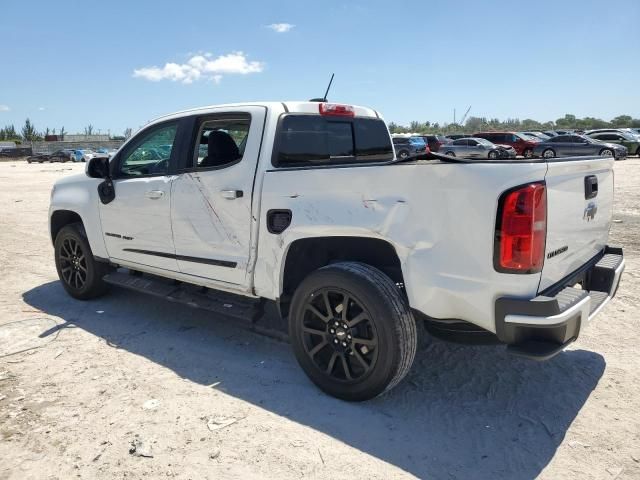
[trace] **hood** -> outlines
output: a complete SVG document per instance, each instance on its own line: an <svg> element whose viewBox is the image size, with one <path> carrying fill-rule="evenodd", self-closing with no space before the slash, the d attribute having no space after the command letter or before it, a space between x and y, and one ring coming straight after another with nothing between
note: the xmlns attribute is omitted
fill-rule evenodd
<svg viewBox="0 0 640 480"><path fill-rule="evenodd" d="M75 174L66 176L59 179L55 182L55 185L63 185L76 184L90 180L91 180L84 172L79 174Z"/></svg>
<svg viewBox="0 0 640 480"><path fill-rule="evenodd" d="M615 150L626 150L626 148L625 146L614 143L609 143L603 142L603 146L604 145L609 148L611 148Z"/></svg>
<svg viewBox="0 0 640 480"><path fill-rule="evenodd" d="M496 144L496 146L502 149L507 149L505 150L514 149L511 145L500 144Z"/></svg>

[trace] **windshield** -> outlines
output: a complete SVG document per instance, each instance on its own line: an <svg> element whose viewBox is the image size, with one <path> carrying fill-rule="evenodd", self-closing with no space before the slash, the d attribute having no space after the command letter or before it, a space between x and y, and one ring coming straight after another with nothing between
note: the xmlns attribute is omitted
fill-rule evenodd
<svg viewBox="0 0 640 480"><path fill-rule="evenodd" d="M526 134L516 133L515 135L520 138L526 141L538 141L540 140L536 137L531 135Z"/></svg>
<svg viewBox="0 0 640 480"><path fill-rule="evenodd" d="M491 146L494 144L488 140L481 138L475 138L476 141L481 144L487 146Z"/></svg>
<svg viewBox="0 0 640 480"><path fill-rule="evenodd" d="M549 135L547 135L541 132L532 132L526 134L541 139L545 140L551 138L551 136Z"/></svg>

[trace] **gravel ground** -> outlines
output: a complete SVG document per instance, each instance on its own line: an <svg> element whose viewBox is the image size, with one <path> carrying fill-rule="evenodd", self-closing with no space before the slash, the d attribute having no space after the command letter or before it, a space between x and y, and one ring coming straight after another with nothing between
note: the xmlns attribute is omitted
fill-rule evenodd
<svg viewBox="0 0 640 480"><path fill-rule="evenodd" d="M96 301L80 302L67 297L57 279L46 225L50 186L59 177L82 170L83 165L0 162L0 365L0 479L223 478L267 478L390 479L394 478L481 479L640 479L640 329L637 324L640 311L640 159L616 162L616 206L611 243L624 245L627 267L618 295L569 349L545 364L508 356L502 347L468 347L422 337L417 360L408 378L388 395L363 404L349 404L327 397L312 386L298 367L288 345L246 331L230 320L119 289Z"/></svg>

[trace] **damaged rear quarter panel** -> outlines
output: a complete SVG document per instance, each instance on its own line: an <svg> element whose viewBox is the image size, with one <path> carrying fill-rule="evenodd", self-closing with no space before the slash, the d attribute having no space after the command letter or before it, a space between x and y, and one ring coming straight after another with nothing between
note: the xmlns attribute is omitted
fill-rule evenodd
<svg viewBox="0 0 640 480"><path fill-rule="evenodd" d="M394 247L400 259L406 288L411 306L434 318L458 318L473 322L491 331L495 330L493 308L496 296L507 294L525 297L535 295L540 274L515 276L496 273L493 268L493 245L497 204L500 193L516 185L545 178L546 164L462 164L430 162L329 169L271 170L265 173L261 205L262 217L269 209L291 209L292 224L281 235L270 234L261 226L255 274L255 290L258 295L274 299L279 297L282 289L284 264L289 246L299 238L342 236L368 237L385 240Z"/></svg>

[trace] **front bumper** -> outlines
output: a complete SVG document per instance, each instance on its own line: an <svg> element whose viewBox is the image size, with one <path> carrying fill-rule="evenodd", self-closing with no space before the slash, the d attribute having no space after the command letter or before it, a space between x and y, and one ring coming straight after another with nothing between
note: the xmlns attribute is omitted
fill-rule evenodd
<svg viewBox="0 0 640 480"><path fill-rule="evenodd" d="M625 265L622 249L608 246L597 256L578 270L531 300L502 297L497 300L495 306L496 332L498 339L508 345L508 350L515 354L539 360L545 360L552 357L561 351L570 343L577 339L582 328L615 296Z"/></svg>

